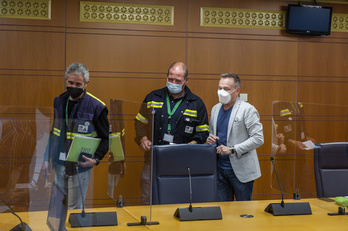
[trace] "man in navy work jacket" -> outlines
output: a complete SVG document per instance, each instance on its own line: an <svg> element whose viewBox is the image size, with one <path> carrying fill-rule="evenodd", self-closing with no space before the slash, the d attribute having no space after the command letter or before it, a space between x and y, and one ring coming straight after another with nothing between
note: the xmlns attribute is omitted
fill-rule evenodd
<svg viewBox="0 0 348 231"><path fill-rule="evenodd" d="M145 154L145 162L141 176L141 189L142 193L141 204L149 204L150 198L150 185L151 149L152 145L179 144L185 143L198 144L204 144L209 134L207 110L202 100L197 95L193 94L187 86L188 78L188 70L186 65L181 62L175 62L168 68L167 77L167 83L165 88L154 90L146 96L143 102L146 107L141 108L135 119L136 136L135 140ZM152 138L152 125L151 112L145 111L148 109L154 110L153 139Z"/></svg>
<svg viewBox="0 0 348 231"><path fill-rule="evenodd" d="M45 155L45 164L44 169L46 174L46 163L51 159L55 173L55 183L68 194L68 208L73 209L82 208L84 198L85 198L91 174L91 169L94 165L98 165L100 161L108 151L109 147L109 122L107 117L108 111L105 103L85 90L89 81L89 72L86 66L80 63L73 63L67 69L65 75L67 90L59 96L54 99L54 120L48 146ZM93 156L89 156L85 154L81 153L78 163L65 161L75 134L89 137L100 138L101 141Z"/></svg>

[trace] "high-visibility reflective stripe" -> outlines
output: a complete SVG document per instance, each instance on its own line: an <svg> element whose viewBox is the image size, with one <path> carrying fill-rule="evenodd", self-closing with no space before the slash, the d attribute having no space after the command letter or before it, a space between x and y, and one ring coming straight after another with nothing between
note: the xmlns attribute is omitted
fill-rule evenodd
<svg viewBox="0 0 348 231"><path fill-rule="evenodd" d="M148 124L148 120L139 113L138 113L136 117L136 119L142 123L147 124Z"/></svg>
<svg viewBox="0 0 348 231"><path fill-rule="evenodd" d="M210 131L209 130L209 129L208 125L199 125L201 126L196 126L196 132Z"/></svg>
<svg viewBox="0 0 348 231"><path fill-rule="evenodd" d="M195 110L186 109L183 114L189 116L193 117L197 117L197 111Z"/></svg>
<svg viewBox="0 0 348 231"><path fill-rule="evenodd" d="M106 104L98 98L91 94L92 93L87 92L88 95L97 100L104 105Z"/></svg>
<svg viewBox="0 0 348 231"><path fill-rule="evenodd" d="M289 109L285 109L280 111L280 116L292 115L290 114L292 114L290 110Z"/></svg>
<svg viewBox="0 0 348 231"><path fill-rule="evenodd" d="M73 139L75 135L79 135L89 137L96 137L98 136L96 132L95 131L89 134L85 134L77 133L67 132L66 134L66 138L69 139Z"/></svg>
<svg viewBox="0 0 348 231"><path fill-rule="evenodd" d="M123 130L121 132L111 133L110 132L109 136L117 135L122 136L120 135L124 136L125 134L125 129L121 129Z"/></svg>
<svg viewBox="0 0 348 231"><path fill-rule="evenodd" d="M163 102L160 102L150 101L148 102L147 103L147 108L153 107L154 108L162 108L163 106Z"/></svg>
<svg viewBox="0 0 348 231"><path fill-rule="evenodd" d="M60 136L61 130L57 129L58 128L53 128L53 134L57 136Z"/></svg>

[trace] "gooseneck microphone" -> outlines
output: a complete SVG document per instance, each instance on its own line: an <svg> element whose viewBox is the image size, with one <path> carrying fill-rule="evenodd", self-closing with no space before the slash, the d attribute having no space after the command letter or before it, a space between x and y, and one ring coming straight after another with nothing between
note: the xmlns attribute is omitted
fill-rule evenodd
<svg viewBox="0 0 348 231"><path fill-rule="evenodd" d="M174 214L174 217L179 218L181 222L182 221L203 220L213 220L222 219L222 217L221 210L219 206L209 207L192 207L192 200L193 202L192 195L192 183L191 179L192 179L190 167L187 167L189 182L189 204L190 202L188 209L187 207L181 208L177 208Z"/></svg>
<svg viewBox="0 0 348 231"><path fill-rule="evenodd" d="M7 208L2 205L0 205L2 207L10 212L20 220L20 224L19 224L10 230L11 231L31 231L31 228L24 222L22 220L12 209L1 197L0 199L4 205L5 204L7 207Z"/></svg>
<svg viewBox="0 0 348 231"><path fill-rule="evenodd" d="M70 213L69 221L71 225L71 227L82 227L103 226L114 226L118 225L116 212L90 212L86 213L85 210L85 197L83 191L82 193L82 189L79 171L77 166L76 168L77 172L77 176L76 176L78 181L80 194L82 199L82 212L80 213Z"/></svg>
<svg viewBox="0 0 348 231"><path fill-rule="evenodd" d="M191 174L190 169L191 168L187 167L189 178L189 200L190 204L189 207L189 211L192 212L192 189Z"/></svg>
<svg viewBox="0 0 348 231"><path fill-rule="evenodd" d="M276 175L277 180L281 191L282 198L281 203L281 207L285 208L284 207L284 194L282 186L278 176L274 162L274 158L272 157L271 156L271 160L274 171Z"/></svg>
<svg viewBox="0 0 348 231"><path fill-rule="evenodd" d="M85 208L85 200L82 190L82 188L79 175L78 164L76 167L77 173L77 177L80 191L82 200L82 210L81 214L82 218L85 218L86 217Z"/></svg>
<svg viewBox="0 0 348 231"><path fill-rule="evenodd" d="M310 206L308 202L294 203L284 203L284 193L276 170L273 157L271 157L271 160L273 167L275 173L279 184L282 196L282 198L281 203L271 203L265 208L265 212L271 213L275 216L284 215L308 215L312 214Z"/></svg>

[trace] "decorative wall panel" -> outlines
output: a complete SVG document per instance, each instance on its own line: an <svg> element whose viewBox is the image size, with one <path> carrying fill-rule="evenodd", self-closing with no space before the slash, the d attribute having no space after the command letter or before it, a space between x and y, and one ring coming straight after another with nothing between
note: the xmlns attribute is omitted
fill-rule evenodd
<svg viewBox="0 0 348 231"><path fill-rule="evenodd" d="M332 18L332 22L331 29L333 31L348 32L348 15L346 14L333 14Z"/></svg>
<svg viewBox="0 0 348 231"><path fill-rule="evenodd" d="M89 22L101 22L124 23L141 24L164 25L174 25L174 6L147 5L127 4L114 3L100 2L94 2L80 1L80 21Z"/></svg>
<svg viewBox="0 0 348 231"><path fill-rule="evenodd" d="M248 28L271 29L285 29L286 11L266 11L247 9L220 8L201 7L201 26L218 27ZM331 30L338 32L348 32L348 14L332 14L332 21Z"/></svg>
<svg viewBox="0 0 348 231"><path fill-rule="evenodd" d="M51 18L51 0L0 0L0 18L14 18L27 19L31 19L50 20Z"/></svg>
<svg viewBox="0 0 348 231"><path fill-rule="evenodd" d="M252 28L283 29L285 24L285 19L283 11L266 11L247 9L218 8L201 7L201 26L226 27Z"/></svg>

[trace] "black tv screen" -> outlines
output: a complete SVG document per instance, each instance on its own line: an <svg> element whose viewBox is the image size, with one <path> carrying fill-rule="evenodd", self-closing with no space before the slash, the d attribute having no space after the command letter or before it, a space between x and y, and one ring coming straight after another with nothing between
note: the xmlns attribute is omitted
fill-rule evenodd
<svg viewBox="0 0 348 231"><path fill-rule="evenodd" d="M297 5L289 4L288 7L286 21L286 32L294 34L309 35L329 35L331 30L332 7L317 6L309 5Z"/></svg>

